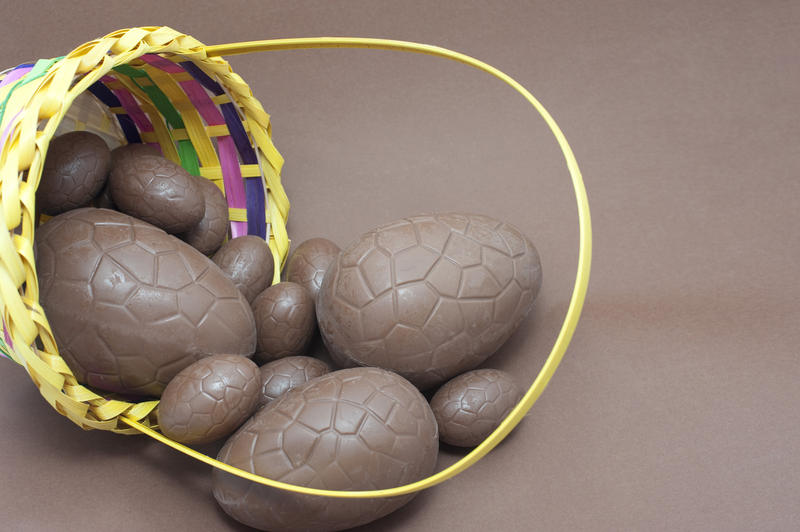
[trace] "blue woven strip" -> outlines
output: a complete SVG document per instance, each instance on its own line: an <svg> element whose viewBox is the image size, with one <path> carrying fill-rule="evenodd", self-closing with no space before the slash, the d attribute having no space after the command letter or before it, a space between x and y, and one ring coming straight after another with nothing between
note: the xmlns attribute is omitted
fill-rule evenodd
<svg viewBox="0 0 800 532"><path fill-rule="evenodd" d="M113 92L99 81L91 85L88 90L103 103L109 107L122 107L122 104ZM143 143L138 130L133 120L126 114L115 114L128 143Z"/></svg>

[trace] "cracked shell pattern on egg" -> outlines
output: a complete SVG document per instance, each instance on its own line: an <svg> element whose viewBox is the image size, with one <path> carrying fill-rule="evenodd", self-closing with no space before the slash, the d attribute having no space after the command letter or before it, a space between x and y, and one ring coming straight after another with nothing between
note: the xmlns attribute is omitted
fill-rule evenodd
<svg viewBox="0 0 800 532"><path fill-rule="evenodd" d="M493 369L479 369L464 373L448 381L436 392L430 403L439 427L441 441L450 445L465 447L472 447L478 445L496 429L522 397L522 393L514 381L512 376L504 371Z"/></svg>
<svg viewBox="0 0 800 532"><path fill-rule="evenodd" d="M428 389L481 364L505 342L528 314L541 285L542 273L538 251L516 227L482 215L447 213L411 217L387 224L367 233L341 252L326 274L317 303L317 318L324 342L335 363L344 367L359 365L383 367L398 372L422 389Z"/></svg>
<svg viewBox="0 0 800 532"><path fill-rule="evenodd" d="M111 153L104 140L91 132L75 131L58 136L51 141L48 147L40 181L36 194L36 205L42 212L51 216L90 204L103 188L106 183L111 163Z"/></svg>
<svg viewBox="0 0 800 532"><path fill-rule="evenodd" d="M274 271L274 260L270 250L264 239L255 235L244 235L230 240L221 247L214 255L212 259L233 281L249 302L253 303L254 299L272 283Z"/></svg>
<svg viewBox="0 0 800 532"><path fill-rule="evenodd" d="M298 284L286 281L271 286L265 290L253 301L252 305L257 331L257 346L255 357L258 362L267 362L285 357L302 355L307 351L316 329L314 302L307 290Z"/></svg>
<svg viewBox="0 0 800 532"><path fill-rule="evenodd" d="M210 255L214 253L222 246L227 235L229 220L229 208L226 198L218 186L208 179L197 177L197 182L203 194L205 205L205 211L202 219L196 226L179 236L183 240L205 255Z"/></svg>
<svg viewBox="0 0 800 532"><path fill-rule="evenodd" d="M260 387L259 407L267 404L289 390L294 388L324 374L328 373L332 370L324 361L308 356L290 356L267 363L260 368L261 388Z"/></svg>
<svg viewBox="0 0 800 532"><path fill-rule="evenodd" d="M103 390L140 395L160 396L167 383L181 370L199 359L216 354L252 355L255 348L255 322L249 305L234 284L209 259L187 244L156 227L119 212L103 209L85 208L67 212L51 219L36 231L35 250L41 302L53 331L60 353L80 382Z"/></svg>
<svg viewBox="0 0 800 532"><path fill-rule="evenodd" d="M240 355L216 355L199 360L181 371L169 382L162 395L158 411L159 426L162 433L173 440L186 444L205 444L228 436L247 420L258 405L259 395L260 375L258 366L249 359Z"/></svg>
<svg viewBox="0 0 800 532"><path fill-rule="evenodd" d="M306 288L316 303L325 273L330 265L334 261L341 250L336 244L326 238L313 238L300 243L286 264L286 280L295 282Z"/></svg>
<svg viewBox="0 0 800 532"><path fill-rule="evenodd" d="M389 488L417 481L430 475L435 469L438 453L438 431L434 417L426 400L412 384L396 374L379 368L352 368L329 373L289 391L259 411L230 438L219 453L219 460L259 475L284 482L316 488L339 490L368 490ZM368 523L398 509L412 499L415 494L389 498L363 499L340 499L301 495L256 484L214 469L213 474L213 490L215 498L226 513L248 526L271 531L329 531L342 530Z"/></svg>
<svg viewBox="0 0 800 532"><path fill-rule="evenodd" d="M150 223L172 234L188 231L199 223L204 214L205 208L204 198L196 179L180 166L161 156L144 153L144 149L139 149L134 153L117 157L109 178L109 192L114 203L120 211Z"/></svg>

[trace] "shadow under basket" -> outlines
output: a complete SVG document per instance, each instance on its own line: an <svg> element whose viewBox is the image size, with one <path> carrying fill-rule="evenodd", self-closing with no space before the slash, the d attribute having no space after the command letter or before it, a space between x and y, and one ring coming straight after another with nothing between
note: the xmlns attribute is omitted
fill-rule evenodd
<svg viewBox="0 0 800 532"><path fill-rule="evenodd" d="M398 496L433 486L468 468L492 449L515 427L541 394L561 360L576 327L587 289L591 254L591 227L586 194L577 163L560 129L539 102L516 81L487 64L460 53L428 45L389 40L335 37L286 39L208 46L168 27L146 27L120 30L82 45L65 56L17 66L0 74L0 216L8 229L0 232L0 312L2 319L0 353L23 366L42 395L54 409L84 429L106 430L124 434L144 433L213 466L266 485L304 494L351 498ZM270 118L242 78L233 72L221 55L277 50L324 47L381 49L421 53L456 60L495 76L517 90L544 118L562 149L575 188L580 226L580 248L576 283L561 332L540 373L518 405L483 443L450 467L416 483L382 490L352 491L319 490L286 484L237 470L168 439L157 432L157 401L133 402L80 385L60 354L40 301L32 244L37 221L35 198L48 145L55 136L71 130L88 130L101 136L111 147L132 143L149 144L194 175L211 180L224 192L229 208L230 236L256 235L267 240L275 262L276 282L290 246L285 227L290 205L279 179L283 160L271 141Z"/></svg>

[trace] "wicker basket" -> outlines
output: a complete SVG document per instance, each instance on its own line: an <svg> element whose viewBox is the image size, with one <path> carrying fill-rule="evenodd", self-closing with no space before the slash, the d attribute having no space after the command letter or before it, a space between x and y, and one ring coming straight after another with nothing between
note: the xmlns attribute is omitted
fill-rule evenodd
<svg viewBox="0 0 800 532"><path fill-rule="evenodd" d="M561 131L541 104L517 82L491 66L457 52L427 45L377 39L339 38L289 39L209 46L167 27L145 27L117 31L81 46L62 57L19 66L5 72L0 80L0 216L8 229L0 232L0 310L3 332L0 342L0 353L22 365L42 395L57 411L83 428L107 430L125 434L145 433L208 464L263 484L300 493L351 498L397 496L430 487L468 468L498 444L516 425L540 395L558 365L575 330L587 288L591 250L591 228L586 194L576 161ZM131 402L97 393L79 384L60 355L40 302L33 254L33 240L36 223L35 196L48 144L55 135L67 130L88 129L103 136L110 144L148 143L158 147L166 157L180 164L191 173L212 180L223 190L229 204L232 236L255 234L267 240L277 266L282 266L289 248L286 226L289 204L279 179L283 160L271 141L270 118L246 84L219 55L313 47L352 47L389 49L435 55L459 61L494 75L514 88L533 105L549 125L561 147L571 174L577 200L581 235L578 272L572 298L560 334L538 377L520 402L492 435L456 464L414 484L381 490L344 492L306 488L269 480L231 467L169 440L155 430L157 401ZM281 267L275 267L275 276L278 281Z"/></svg>

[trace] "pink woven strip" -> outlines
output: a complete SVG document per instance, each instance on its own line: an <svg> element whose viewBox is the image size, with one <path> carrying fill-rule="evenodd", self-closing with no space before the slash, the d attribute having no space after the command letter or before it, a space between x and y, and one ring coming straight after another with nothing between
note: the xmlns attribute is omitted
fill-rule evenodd
<svg viewBox="0 0 800 532"><path fill-rule="evenodd" d="M217 145L226 197L230 207L247 209L247 202L244 183L241 173L237 149L233 140L229 135L217 137ZM179 84L206 123L211 126L225 124L224 117L211 99L206 91L198 81L192 79L178 82ZM148 54L140 58L146 62L164 71L173 74L186 71L178 65L159 56ZM247 223L232 221L231 226L232 238L247 234Z"/></svg>
<svg viewBox="0 0 800 532"><path fill-rule="evenodd" d="M146 115L142 110L131 93L125 89L111 89L114 94L119 100L123 108L131 118L140 132L154 132L154 127ZM116 82L116 78L109 76L104 76L101 80L103 83Z"/></svg>

